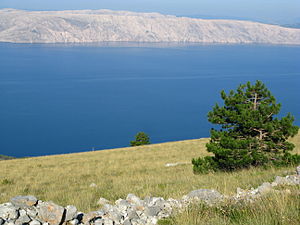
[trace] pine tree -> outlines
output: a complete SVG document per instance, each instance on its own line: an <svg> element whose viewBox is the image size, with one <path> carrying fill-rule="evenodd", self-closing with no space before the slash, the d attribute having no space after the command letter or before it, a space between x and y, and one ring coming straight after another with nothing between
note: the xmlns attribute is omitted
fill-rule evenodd
<svg viewBox="0 0 300 225"><path fill-rule="evenodd" d="M130 145L133 146L137 146L150 144L150 140L149 136L145 133L144 132L140 132L136 134L135 139L136 140L130 141Z"/></svg>
<svg viewBox="0 0 300 225"><path fill-rule="evenodd" d="M253 86L250 82L239 86L236 91L231 90L228 95L222 90L221 97L224 101L224 106L215 105L212 111L208 113L208 119L211 123L222 126L220 130L211 129L211 140L206 146L208 151L214 154L215 156L196 159L191 160L194 166L194 172L205 172L209 170L232 170L254 166L266 165L272 163L276 165L285 165L300 162L300 156L290 154L294 147L293 143L287 142L288 138L297 134L299 127L293 125L294 117L290 114L280 119L274 116L280 112L281 104L276 104L276 99L261 81L257 81Z"/></svg>

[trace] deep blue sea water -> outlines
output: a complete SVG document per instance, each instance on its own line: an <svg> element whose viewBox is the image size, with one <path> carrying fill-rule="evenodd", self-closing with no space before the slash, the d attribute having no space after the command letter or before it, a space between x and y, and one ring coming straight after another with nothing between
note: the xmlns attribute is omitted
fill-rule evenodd
<svg viewBox="0 0 300 225"><path fill-rule="evenodd" d="M139 130L149 134L153 143L207 137L211 126L207 121L206 115L215 103L220 101L220 90L234 89L241 83L248 81L262 80L282 104L282 115L291 112L296 118L296 124L300 125L300 103L299 99L300 77L300 46L244 45L122 45L108 46L86 45L64 45L16 44L0 43L0 154L21 157L86 151L127 146Z"/></svg>

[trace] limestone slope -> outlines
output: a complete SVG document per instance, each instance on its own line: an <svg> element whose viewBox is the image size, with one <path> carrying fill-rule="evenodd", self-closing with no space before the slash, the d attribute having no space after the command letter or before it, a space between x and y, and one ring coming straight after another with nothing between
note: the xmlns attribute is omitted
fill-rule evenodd
<svg viewBox="0 0 300 225"><path fill-rule="evenodd" d="M211 43L259 43L282 44L300 44L300 29L287 28L278 26L247 21L227 20L209 20L170 16L156 13L138 13L122 11L98 10L56 11L27 11L11 9L2 9L0 12L0 42L33 43L76 43L99 42L188 42Z"/></svg>

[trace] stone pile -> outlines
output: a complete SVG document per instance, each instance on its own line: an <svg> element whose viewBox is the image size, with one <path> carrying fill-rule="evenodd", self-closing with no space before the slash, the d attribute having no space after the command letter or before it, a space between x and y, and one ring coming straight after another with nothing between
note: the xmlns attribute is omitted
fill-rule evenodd
<svg viewBox="0 0 300 225"><path fill-rule="evenodd" d="M11 199L9 203L0 204L0 225L90 225L150 225L157 224L158 219L166 218L185 209L189 204L196 203L201 201L209 205L213 205L225 200L244 201L253 201L272 190L279 185L300 185L300 166L298 166L295 175L289 175L285 177L279 177L278 175L272 183L264 183L255 189L247 190L237 189L237 193L233 196L225 196L214 190L204 189L195 190L184 196L180 199L171 199L165 200L160 197L147 197L143 200L133 194L128 194L127 198L117 200L114 205L110 204L108 200L100 198L98 203L104 206L99 210L87 213L78 212L75 206L69 205L65 207L59 206L52 202L44 202L33 196L18 196Z"/></svg>

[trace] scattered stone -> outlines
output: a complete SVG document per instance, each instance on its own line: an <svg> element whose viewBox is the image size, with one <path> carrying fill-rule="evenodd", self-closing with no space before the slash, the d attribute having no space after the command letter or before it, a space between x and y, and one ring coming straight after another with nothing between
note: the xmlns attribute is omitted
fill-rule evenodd
<svg viewBox="0 0 300 225"><path fill-rule="evenodd" d="M300 164L296 169L296 173L299 177L300 175Z"/></svg>
<svg viewBox="0 0 300 225"><path fill-rule="evenodd" d="M60 225L60 224L62 221L65 210L63 207L57 205L52 202L42 202L37 205L38 217L40 219L45 222L49 223L51 225Z"/></svg>
<svg viewBox="0 0 300 225"><path fill-rule="evenodd" d="M183 165L190 164L190 162L177 162L175 163L167 163L166 162L165 167L172 167L180 165Z"/></svg>
<svg viewBox="0 0 300 225"><path fill-rule="evenodd" d="M97 184L93 183L92 183L88 186L92 188L98 187L97 186Z"/></svg>
<svg viewBox="0 0 300 225"><path fill-rule="evenodd" d="M33 206L37 203L38 199L36 197L32 196L18 196L11 198L11 200L10 200L13 205L20 208L27 208Z"/></svg>

